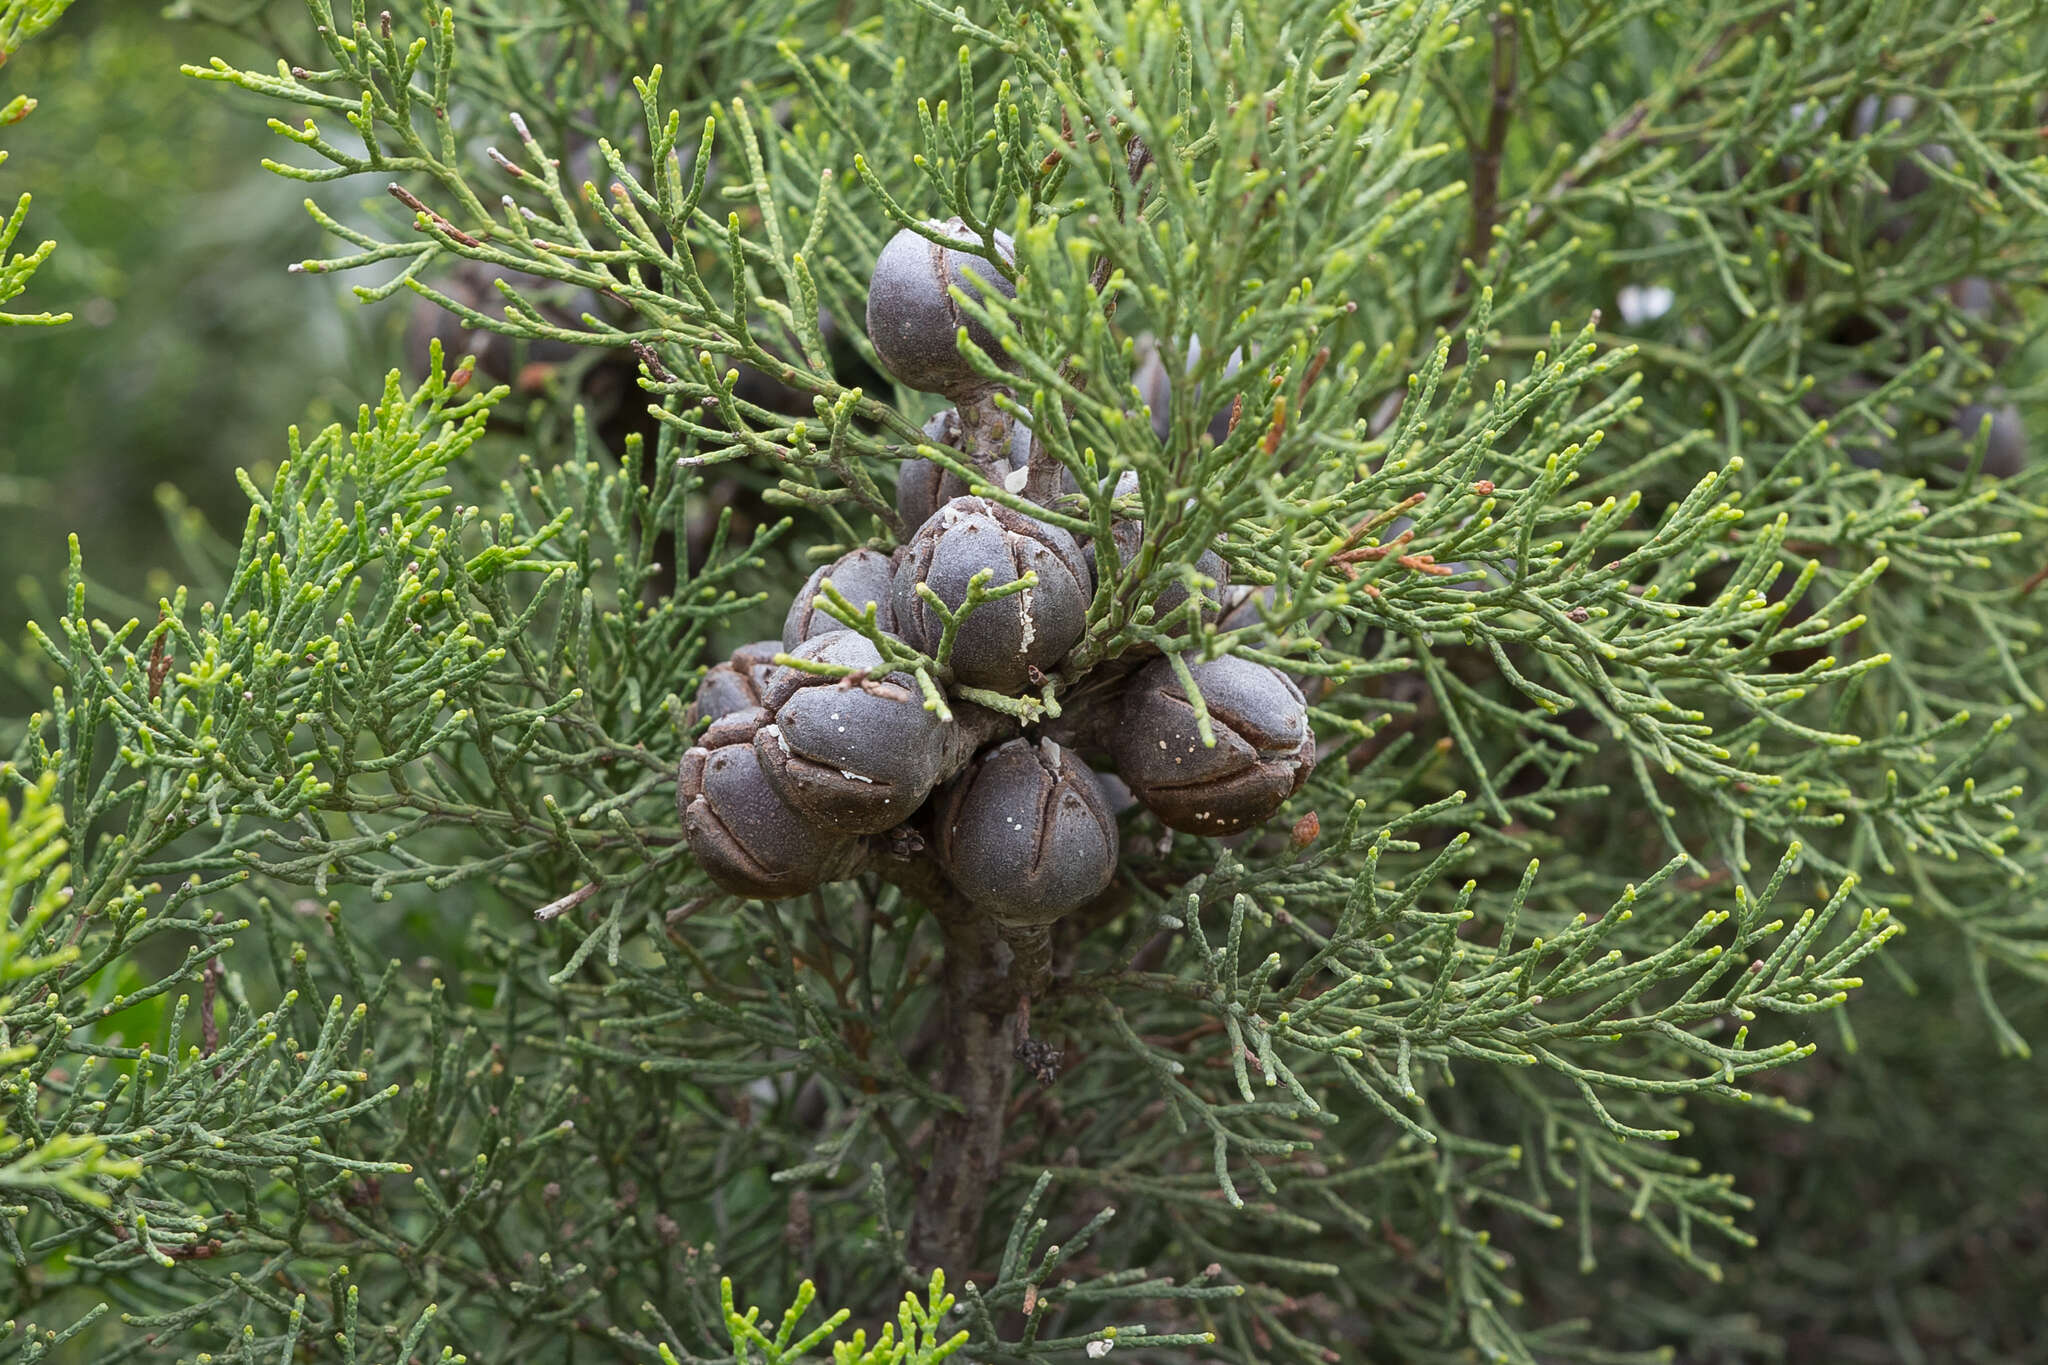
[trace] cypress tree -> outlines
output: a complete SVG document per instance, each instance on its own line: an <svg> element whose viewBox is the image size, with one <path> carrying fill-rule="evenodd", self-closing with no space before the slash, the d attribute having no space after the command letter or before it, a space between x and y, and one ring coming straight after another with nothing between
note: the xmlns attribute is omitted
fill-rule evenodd
<svg viewBox="0 0 2048 1365"><path fill-rule="evenodd" d="M1978 1322L1957 1326L1938 1293L1881 1318L1829 1296L1901 1275L1867 1162L1826 1147L1875 1130L1951 1166L1926 1070L1940 1043L2015 1095L2048 967L2039 467L2048 204L2039 5L1630 1L1265 5L1216 0L847 5L816 0L302 0L212 13L280 47L274 68L187 67L199 82L260 96L332 254L296 262L307 304L404 312L407 355L353 418L245 454L243 523L189 532L179 588L129 614L94 588L89 531L35 640L46 701L1 731L0 791L0 1360L842 1361L1736 1360L1866 1338L2025 1357L2028 1235L2001 1221ZM1969 1119L1991 1195L2022 1182L2039 1092ZM55 19L63 0L5 0L0 58ZM0 304L25 289L46 248L0 259Z"/></svg>

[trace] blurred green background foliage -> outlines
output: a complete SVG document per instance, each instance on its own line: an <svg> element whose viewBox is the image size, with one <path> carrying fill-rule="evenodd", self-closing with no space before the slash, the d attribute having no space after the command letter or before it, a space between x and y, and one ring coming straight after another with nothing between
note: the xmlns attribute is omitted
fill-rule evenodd
<svg viewBox="0 0 2048 1365"><path fill-rule="evenodd" d="M341 285L286 273L284 265L316 248L319 230L259 162L276 142L256 101L220 97L179 73L180 61L260 56L231 31L130 0L88 0L8 65L8 88L34 91L40 109L12 131L1 185L10 204L24 187L36 196L25 237L59 243L24 303L75 317L58 329L0 329L0 649L0 713L23 711L45 686L20 657L25 620L50 617L73 531L94 559L97 585L145 601L172 583L177 550L160 499L186 497L199 513L240 520L234 468L273 459L287 424L327 422L397 356L395 309L369 312L332 300Z"/></svg>

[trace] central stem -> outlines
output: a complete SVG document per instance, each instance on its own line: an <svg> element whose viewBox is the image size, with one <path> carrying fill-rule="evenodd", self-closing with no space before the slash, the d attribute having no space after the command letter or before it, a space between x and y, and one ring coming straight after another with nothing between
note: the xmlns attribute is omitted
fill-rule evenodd
<svg viewBox="0 0 2048 1365"><path fill-rule="evenodd" d="M1017 999L1000 936L990 919L957 903L934 909L945 936L943 980L948 1049L942 1086L964 1109L939 1116L932 1139L931 1159L918 1195L910 1236L910 1258L919 1266L942 1266L955 1278L972 1270L983 1214L998 1173L1005 1114L1017 1063L1009 1024Z"/></svg>
<svg viewBox="0 0 2048 1365"><path fill-rule="evenodd" d="M1011 952L1010 979L1027 999L1044 994L1050 980L1052 963L1051 924L1029 924L1025 925L998 925L998 933Z"/></svg>

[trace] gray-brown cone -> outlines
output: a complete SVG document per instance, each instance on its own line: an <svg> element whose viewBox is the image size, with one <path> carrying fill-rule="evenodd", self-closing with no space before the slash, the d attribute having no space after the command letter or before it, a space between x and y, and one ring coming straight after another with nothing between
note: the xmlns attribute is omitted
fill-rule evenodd
<svg viewBox="0 0 2048 1365"><path fill-rule="evenodd" d="M937 817L938 855L954 885L970 902L1010 928L1048 924L1101 893L1113 878L1117 859L1117 829L1093 773L1075 756L1051 740L1019 739L1007 741L978 758L947 791Z"/></svg>
<svg viewBox="0 0 2048 1365"><path fill-rule="evenodd" d="M1189 667L1205 703L1216 742L1212 748L1202 745L1193 707L1167 659L1154 660L1131 681L1110 746L1120 774L1139 799L1171 828L1208 836L1235 834L1266 819L1305 782L1317 759L1302 694L1290 679L1269 666L1230 656Z"/></svg>
<svg viewBox="0 0 2048 1365"><path fill-rule="evenodd" d="M1198 573L1212 580L1216 586L1204 591L1208 604L1201 612L1204 621L1214 621L1218 617L1221 602L1230 582L1229 566L1212 548L1203 551L1196 561L1195 567ZM1144 524L1136 519L1126 519L1112 524L1112 535L1119 564L1128 563L1138 555L1143 543ZM1187 603L1189 594L1185 583L1176 579L1159 592L1152 602L1154 624L1160 622ZM1092 542L1084 549L1084 556L1092 573L1099 577L1102 571L1096 544Z"/></svg>
<svg viewBox="0 0 2048 1365"><path fill-rule="evenodd" d="M953 396L969 395L988 386L960 354L956 335L965 326L969 338L1000 365L1006 359L990 330L960 309L949 290L957 285L970 299L980 292L1013 299L1016 289L984 256L945 247L907 228L898 231L880 253L868 290L867 323L869 337L882 363L899 381L913 388ZM975 240L961 219L929 220L925 226L941 236L971 244ZM995 248L1008 259L1014 249L1010 236L994 232Z"/></svg>
<svg viewBox="0 0 2048 1365"><path fill-rule="evenodd" d="M882 675L882 658L869 640L850 630L816 636L791 652L797 657L877 671L836 680L784 666L769 685L767 699L774 708L771 719L757 730L753 743L763 774L784 802L823 831L848 836L878 833L910 819L942 776L949 749L947 724L926 708L915 681L902 673Z"/></svg>
<svg viewBox="0 0 2048 1365"><path fill-rule="evenodd" d="M894 633L892 598L894 563L890 556L874 550L860 548L814 571L793 599L782 628L782 646L791 652L812 637L848 628L814 604L825 579L830 578L837 590L859 611L871 602L877 605L877 626L886 633Z"/></svg>
<svg viewBox="0 0 2048 1365"><path fill-rule="evenodd" d="M1217 621L1218 630L1228 631L1264 626L1267 611L1274 599L1275 590L1271 585L1259 588L1243 587L1225 590L1225 600L1230 603ZM1287 677L1303 695L1305 701L1312 704L1318 702L1329 689L1330 679L1324 675L1285 673Z"/></svg>
<svg viewBox="0 0 2048 1365"><path fill-rule="evenodd" d="M1990 424L1982 466L1983 473L2003 478L2015 476L2026 466L2028 451L2028 439L2023 417L2017 405L2008 402L1996 406L1974 403L1962 407L1957 414L1956 425L1967 441L1974 445L1984 420L1989 416Z"/></svg>
<svg viewBox="0 0 2048 1365"><path fill-rule="evenodd" d="M916 648L934 654L943 639L944 621L915 591L924 583L952 611L966 602L971 578L986 568L990 590L1012 583L1028 572L1037 574L1036 586L1004 598L980 604L960 625L948 663L954 680L968 685L1013 692L1027 684L1031 667L1047 672L1057 666L1083 635L1093 579L1078 546L1065 531L978 497L952 499L920 527L899 565L893 590L898 634Z"/></svg>
<svg viewBox="0 0 2048 1365"><path fill-rule="evenodd" d="M756 642L740 647L729 659L710 668L701 680L694 699L684 713L684 728L693 728L701 720L716 720L727 715L763 705L768 679L775 669L773 658L782 648L778 640Z"/></svg>
<svg viewBox="0 0 2048 1365"><path fill-rule="evenodd" d="M766 713L754 709L721 718L683 758L678 773L677 803L687 842L699 865L714 882L732 894L768 900L786 899L854 874L863 862L864 850L856 841L822 832L808 822L779 796L763 774L752 740Z"/></svg>
<svg viewBox="0 0 2048 1365"><path fill-rule="evenodd" d="M510 383L523 390L533 389L533 376L524 372L527 367L558 367L577 359L583 348L551 337L526 341L484 328L472 328L458 315L421 296L414 301L404 343L408 369L416 378L425 376L432 340L442 342L445 368L452 373L461 358L474 354L478 377L490 383ZM575 290L558 303L561 287L541 277L495 265L463 261L442 278L425 281L454 301L494 319L505 317L506 300L496 285L501 279L539 308L545 320L557 326L580 329L582 313L601 314L600 299L588 290Z"/></svg>
<svg viewBox="0 0 2048 1365"><path fill-rule="evenodd" d="M1133 381L1150 413L1150 421L1156 437L1163 442L1170 434L1174 380L1161 354L1157 339L1148 334L1139 340L1136 347L1138 358L1133 370ZM1227 404L1213 414L1206 429L1212 441L1220 445L1229 436L1231 409ZM1181 373L1183 378L1199 364L1202 353L1200 337L1190 337ZM1228 379L1236 374L1242 364L1242 352L1234 349L1224 367L1224 377ZM1200 395L1198 390L1189 396L1191 401L1200 402Z"/></svg>

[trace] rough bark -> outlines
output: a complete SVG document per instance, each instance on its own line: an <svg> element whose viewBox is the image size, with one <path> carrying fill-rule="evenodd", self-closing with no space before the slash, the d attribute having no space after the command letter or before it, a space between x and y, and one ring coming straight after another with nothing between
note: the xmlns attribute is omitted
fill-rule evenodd
<svg viewBox="0 0 2048 1365"><path fill-rule="evenodd" d="M986 1199L998 1173L1004 1117L1017 1066L1011 1018L1019 995L1010 973L1010 957L992 921L952 895L934 866L925 864L933 885L905 886L931 907L945 937L942 1004L947 1052L941 1088L961 1102L962 1112L943 1114L934 1126L930 1157L919 1190L910 1232L909 1258L922 1269L939 1265L958 1278L973 1268Z"/></svg>

